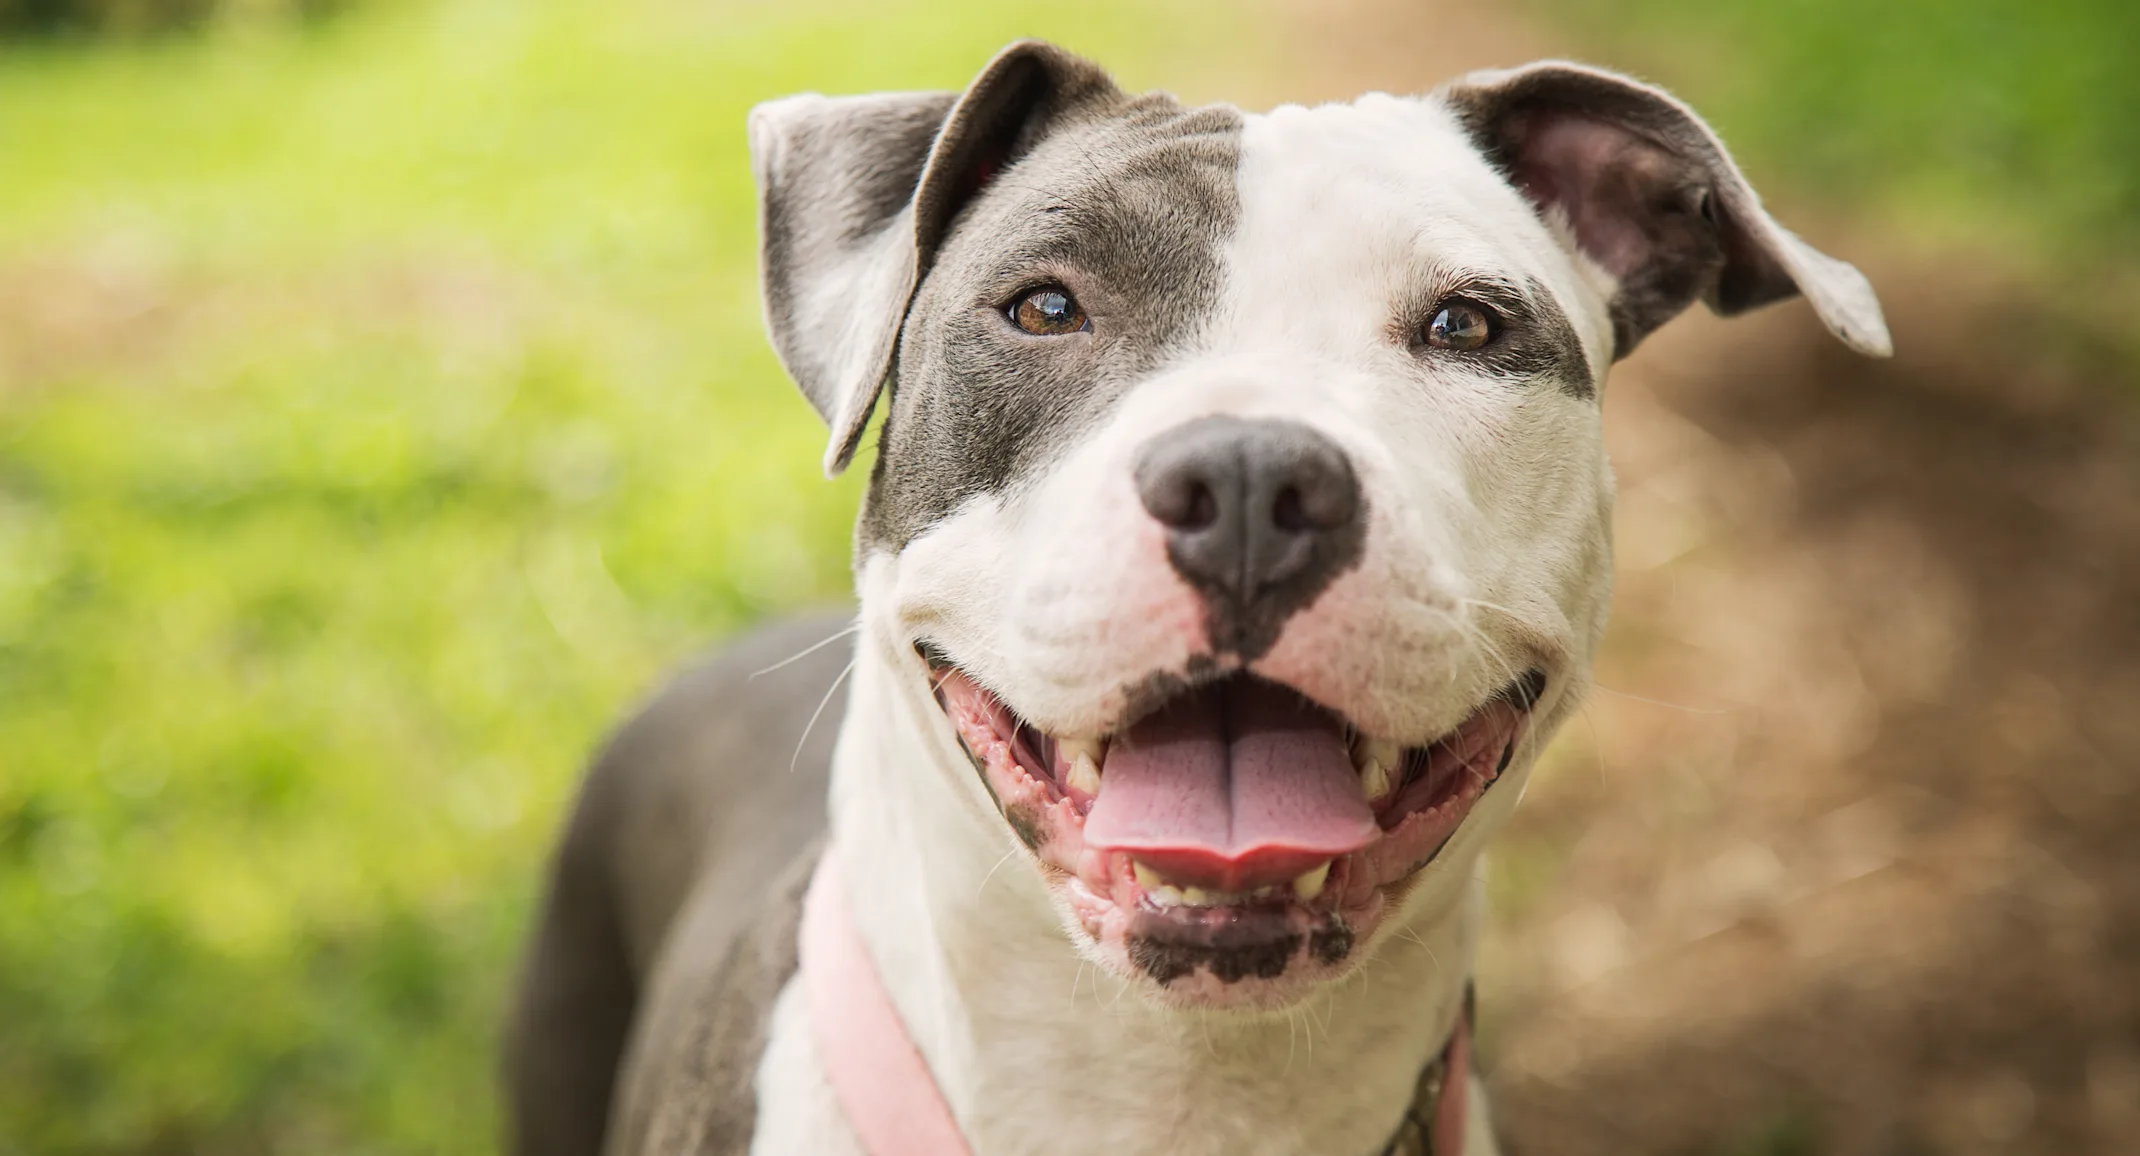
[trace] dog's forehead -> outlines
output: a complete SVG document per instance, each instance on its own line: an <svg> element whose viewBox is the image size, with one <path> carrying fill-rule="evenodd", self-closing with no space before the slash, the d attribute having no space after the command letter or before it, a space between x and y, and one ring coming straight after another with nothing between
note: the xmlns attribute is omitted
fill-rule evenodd
<svg viewBox="0 0 2140 1156"><path fill-rule="evenodd" d="M1448 106L1438 98L1371 94L1349 103L1312 107L1286 106L1244 120L1238 175L1240 213L1229 286L1259 334L1296 338L1362 337L1385 328L1394 299L1427 284L1451 285L1478 278L1533 287L1582 329L1585 348L1600 352L1608 335L1597 325L1586 326L1581 272L1529 203L1485 156Z"/></svg>
<svg viewBox="0 0 2140 1156"><path fill-rule="evenodd" d="M1083 295L1105 295L1126 309L1150 311L1145 328L1178 330L1189 318L1184 308L1209 297L1218 252L1236 225L1242 113L1226 105L1187 108L1161 93L1088 114L1046 134L992 185L960 222L941 259L950 279L982 295L1027 285L1036 276L1081 277Z"/></svg>

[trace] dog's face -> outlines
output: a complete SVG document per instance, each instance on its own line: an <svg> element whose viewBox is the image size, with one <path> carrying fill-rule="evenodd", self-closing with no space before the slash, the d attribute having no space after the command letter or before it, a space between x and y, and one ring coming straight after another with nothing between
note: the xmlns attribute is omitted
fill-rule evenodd
<svg viewBox="0 0 2140 1156"><path fill-rule="evenodd" d="M1643 335L1699 297L1728 313L1803 290L1844 341L1880 353L1886 336L1864 280L1775 226L1701 122L1659 92L1592 70L1557 64L1472 77L1435 95L1254 115L1123 94L1092 66L1043 45L1009 48L966 93L784 100L755 114L752 134L764 197L768 315L784 361L834 427L828 466L845 464L885 382L891 399L857 541L865 617L912 652L901 673L976 774L996 821L1031 852L1078 950L1177 1004L1278 1006L1352 970L1382 937L1460 888L1481 841L1512 807L1538 746L1576 702L1609 602L1611 490L1597 405L1605 371Z"/></svg>

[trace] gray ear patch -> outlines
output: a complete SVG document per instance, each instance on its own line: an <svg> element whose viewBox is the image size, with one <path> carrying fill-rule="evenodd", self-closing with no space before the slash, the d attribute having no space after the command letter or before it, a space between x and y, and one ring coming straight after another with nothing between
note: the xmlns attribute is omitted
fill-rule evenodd
<svg viewBox="0 0 2140 1156"><path fill-rule="evenodd" d="M965 93L927 92L835 97L807 94L759 105L750 116L749 137L760 198L761 276L768 329L783 364L831 429L824 466L835 475L851 460L889 370L906 310L953 216L1036 137L1048 118L1116 90L1097 67L1046 44L1029 41L1011 45L992 60Z"/></svg>
<svg viewBox="0 0 2140 1156"><path fill-rule="evenodd" d="M924 92L836 98L807 94L759 105L748 119L752 158L759 189L762 294L769 332L783 364L832 430L826 465L830 473L844 466L871 408L915 275L911 198L922 167L956 95Z"/></svg>
<svg viewBox="0 0 2140 1156"><path fill-rule="evenodd" d="M1618 279L1621 287L1612 305L1617 357L1627 355L1643 337L1699 298L1724 316L1803 292L1832 334L1859 353L1886 357L1892 344L1870 283L1856 269L1815 250L1772 219L1710 128L1691 110L1664 92L1611 72L1550 60L1508 70L1474 73L1445 87L1441 94L1458 113L1484 153L1545 213L1564 222L1582 252Z"/></svg>

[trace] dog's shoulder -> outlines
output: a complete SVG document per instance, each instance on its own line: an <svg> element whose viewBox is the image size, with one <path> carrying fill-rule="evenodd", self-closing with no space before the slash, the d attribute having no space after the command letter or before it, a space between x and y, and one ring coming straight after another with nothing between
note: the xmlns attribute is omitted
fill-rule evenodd
<svg viewBox="0 0 2140 1156"><path fill-rule="evenodd" d="M833 738L845 703L840 687L853 648L844 637L851 615L787 619L757 629L671 681L612 736L589 770L551 868L551 882L521 981L508 1042L512 1150L522 1156L642 1151L664 1113L687 1109L712 1122L738 1112L748 1143L748 1066L738 1080L709 1065L714 1059L753 1066L762 1047L763 1016L793 964L793 905L787 878L805 879L826 821L825 796ZM742 1148L662 1145L658 1151L738 1151ZM704 1126L706 1144L728 1133Z"/></svg>
<svg viewBox="0 0 2140 1156"><path fill-rule="evenodd" d="M612 736L588 773L580 807L605 813L605 854L633 973L645 983L658 954L669 953L686 905L711 886L720 893L704 895L714 956L754 910L759 888L825 826L825 796L833 743L845 703L843 679L854 649L846 635L852 614L833 613L776 620L751 631L669 682Z"/></svg>
<svg viewBox="0 0 2140 1156"><path fill-rule="evenodd" d="M621 1115L608 1146L612 1156L740 1156L750 1148L758 1112L754 1080L769 1038L775 1000L798 968L797 938L803 897L824 845L822 838L812 841L767 889L754 920L739 932L715 963L695 952L691 925L705 910L694 898L679 915L677 950L668 953L655 978L655 989L641 1013L642 1029L653 1028L627 1067L619 1087Z"/></svg>

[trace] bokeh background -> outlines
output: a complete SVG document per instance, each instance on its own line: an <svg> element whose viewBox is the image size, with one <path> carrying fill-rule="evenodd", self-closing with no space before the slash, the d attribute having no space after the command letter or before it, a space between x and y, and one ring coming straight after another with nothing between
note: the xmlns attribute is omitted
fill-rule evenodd
<svg viewBox="0 0 2140 1156"><path fill-rule="evenodd" d="M1426 87L1460 69L1558 54L1597 60L1668 83L1710 115L1782 218L1872 274L1896 323L1897 359L1859 362L1825 340L1799 303L1730 323L1690 316L1652 339L1612 380L1606 425L1622 483L1618 607L1594 699L1554 747L1488 875L1497 919L1480 967L1485 1061L1518 1154L2140 1153L2140 6L2123 0L1316 2L1014 4L991 0L0 0L0 1154L463 1153L496 1146L495 1037L546 849L585 754L662 674L758 618L842 597L855 484L818 477L819 424L783 379L758 330L744 110L785 92L958 86L1007 38L1044 34L1102 59L1129 83L1250 106Z"/></svg>

